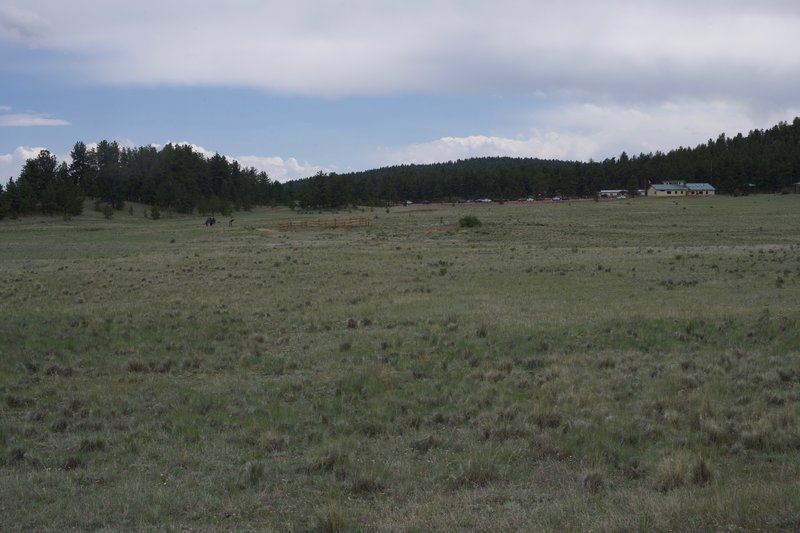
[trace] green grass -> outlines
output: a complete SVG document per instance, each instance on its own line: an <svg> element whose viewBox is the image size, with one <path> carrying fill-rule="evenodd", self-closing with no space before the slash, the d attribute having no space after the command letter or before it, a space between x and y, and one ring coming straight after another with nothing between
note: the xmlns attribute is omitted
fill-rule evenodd
<svg viewBox="0 0 800 533"><path fill-rule="evenodd" d="M0 222L0 529L387 530L505 529L510 530L794 530L799 529L800 413L800 196L784 196L535 204L419 206L353 211L372 220L368 228L274 231L279 220L343 216L269 209L237 214L234 226L204 227L202 217L144 218L140 205L107 218L93 211L67 222L52 217ZM460 228L459 219L479 217L480 227Z"/></svg>

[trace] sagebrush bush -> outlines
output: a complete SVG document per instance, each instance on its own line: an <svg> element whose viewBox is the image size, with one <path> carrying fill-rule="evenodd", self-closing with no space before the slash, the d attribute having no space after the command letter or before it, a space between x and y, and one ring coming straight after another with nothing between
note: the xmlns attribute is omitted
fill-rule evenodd
<svg viewBox="0 0 800 533"><path fill-rule="evenodd" d="M467 215L459 219L459 226L463 228L467 228L478 227L482 225L482 223L476 216L472 215Z"/></svg>

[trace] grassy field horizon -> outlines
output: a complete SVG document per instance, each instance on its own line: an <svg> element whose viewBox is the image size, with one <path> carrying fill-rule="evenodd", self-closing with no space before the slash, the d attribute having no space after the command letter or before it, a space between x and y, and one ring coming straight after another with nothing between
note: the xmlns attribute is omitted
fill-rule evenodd
<svg viewBox="0 0 800 533"><path fill-rule="evenodd" d="M144 206L134 205L108 219L93 210L71 220L37 217L0 221L0 530L453 530L799 530L800 424L800 194L763 196L534 203L427 205L304 213L274 207L241 212L209 229L201 216L144 217ZM367 227L276 230L279 221L368 217ZM476 216L481 226L462 229L459 219Z"/></svg>

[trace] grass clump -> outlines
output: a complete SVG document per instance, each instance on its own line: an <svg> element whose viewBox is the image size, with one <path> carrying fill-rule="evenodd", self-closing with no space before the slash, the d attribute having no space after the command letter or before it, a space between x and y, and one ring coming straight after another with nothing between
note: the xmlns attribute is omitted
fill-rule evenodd
<svg viewBox="0 0 800 533"><path fill-rule="evenodd" d="M713 475L707 460L702 456L693 461L689 461L685 456L664 458L659 464L656 470L656 488L662 492L667 492L691 484L702 486L706 486L711 483Z"/></svg>
<svg viewBox="0 0 800 533"><path fill-rule="evenodd" d="M692 482L696 485L705 486L711 483L713 476L712 472L705 458L702 456L692 464L691 471Z"/></svg>
<svg viewBox="0 0 800 533"><path fill-rule="evenodd" d="M601 490L606 487L606 481L601 473L596 471L592 471L587 473L583 478L582 483L584 489L591 493L597 492Z"/></svg>
<svg viewBox="0 0 800 533"><path fill-rule="evenodd" d="M266 479L266 468L263 462L259 461L252 461L246 463L242 468L239 481L239 486L243 488L260 486Z"/></svg>
<svg viewBox="0 0 800 533"><path fill-rule="evenodd" d="M688 468L684 459L679 457L670 457L662 459L658 466L655 475L655 485L658 490L662 492L667 492L684 486L687 482Z"/></svg>
<svg viewBox="0 0 800 533"><path fill-rule="evenodd" d="M476 488L483 487L502 480L503 476L500 468L495 459L488 457L474 457L457 465L456 469L447 479L448 485L451 489L455 490L467 488Z"/></svg>
<svg viewBox="0 0 800 533"><path fill-rule="evenodd" d="M314 513L314 520L310 530L319 533L338 533L347 531L350 525L347 518L347 512L344 505L341 501L330 501L326 504L317 508Z"/></svg>
<svg viewBox="0 0 800 533"><path fill-rule="evenodd" d="M460 228L471 228L478 227L482 226L482 222L476 216L472 215L467 215L460 218L458 222Z"/></svg>

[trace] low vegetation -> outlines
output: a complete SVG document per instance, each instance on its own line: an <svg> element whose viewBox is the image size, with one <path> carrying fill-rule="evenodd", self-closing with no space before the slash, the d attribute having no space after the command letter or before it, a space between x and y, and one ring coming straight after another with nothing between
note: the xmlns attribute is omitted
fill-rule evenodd
<svg viewBox="0 0 800 533"><path fill-rule="evenodd" d="M797 530L800 526L800 347L800 236L800 195L692 199L400 207L357 210L372 223L359 228L275 229L278 222L301 216L281 208L238 213L235 224L203 225L203 218L164 213L145 218L147 207L139 205L108 218L90 208L72 219L34 217L0 222L0 530L487 530ZM479 216L480 227L461 228L460 219Z"/></svg>
<svg viewBox="0 0 800 533"><path fill-rule="evenodd" d="M459 218L459 226L463 228L467 228L478 227L482 225L481 221L474 215L467 215Z"/></svg>

